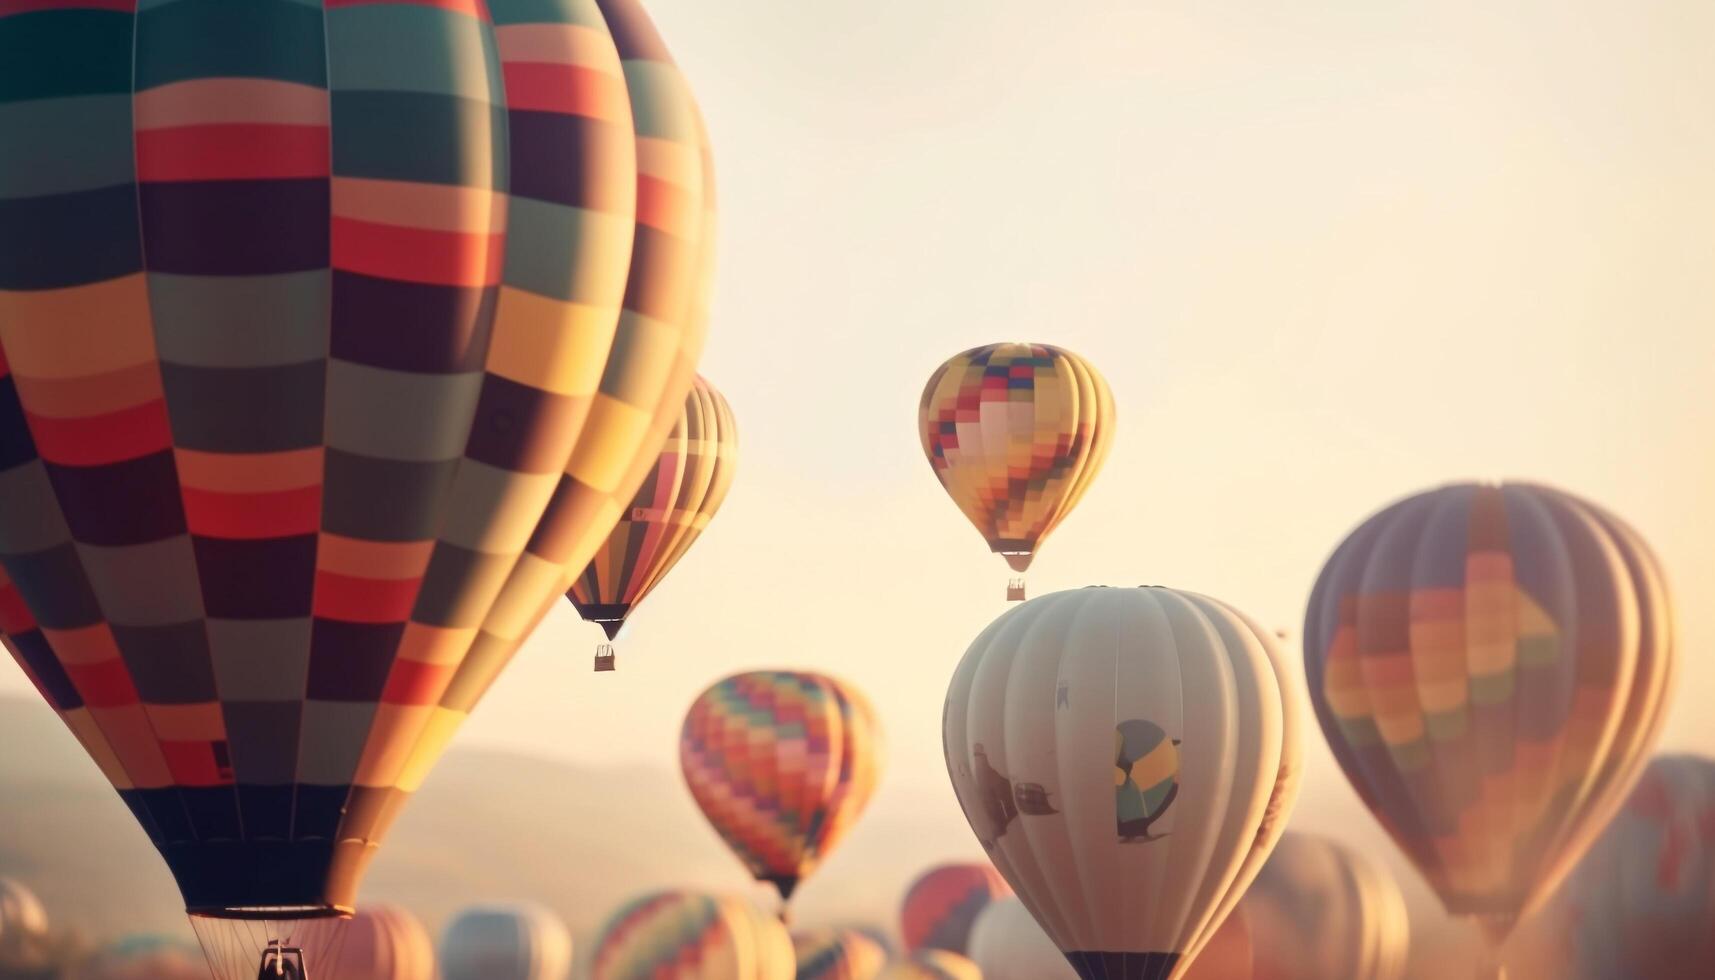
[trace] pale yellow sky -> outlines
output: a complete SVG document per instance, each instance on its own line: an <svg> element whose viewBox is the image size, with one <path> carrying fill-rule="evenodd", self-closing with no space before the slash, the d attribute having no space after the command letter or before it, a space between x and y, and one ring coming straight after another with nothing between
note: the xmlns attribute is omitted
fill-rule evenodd
<svg viewBox="0 0 1715 980"><path fill-rule="evenodd" d="M1049 543L1030 577L1033 592L1097 583L1161 583L1207 591L1295 632L1319 563L1352 525L1387 500L1451 478L1510 476L1549 481L1608 505L1637 524L1663 555L1681 603L1685 668L1667 746L1715 754L1715 658L1715 509L1715 113L1715 7L1704 0L1150 1L1138 0L653 1L651 8L698 91L715 141L723 212L719 287L705 372L732 400L745 451L727 509L623 636L618 674L589 672L596 631L562 608L547 622L460 737L591 762L672 766L680 712L705 684L738 668L782 664L840 672L871 692L890 734L890 776L873 810L880 816L944 809L947 839L974 852L947 789L938 736L944 683L969 640L996 614L1006 573L939 490L915 444L915 400L930 369L957 349L1002 338L1056 342L1088 355L1110 379L1120 411L1116 451L1083 505ZM1316 737L1304 817L1313 826L1349 825L1354 804ZM7 665L0 690L25 686Z"/></svg>

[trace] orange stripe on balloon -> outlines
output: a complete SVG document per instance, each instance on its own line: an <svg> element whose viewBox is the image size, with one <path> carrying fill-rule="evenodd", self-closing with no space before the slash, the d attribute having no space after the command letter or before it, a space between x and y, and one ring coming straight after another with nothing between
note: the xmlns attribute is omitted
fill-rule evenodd
<svg viewBox="0 0 1715 980"><path fill-rule="evenodd" d="M529 62L514 62L503 65L508 108L512 110L540 111L605 120L623 119L630 103L622 81L606 73L583 67Z"/></svg>
<svg viewBox="0 0 1715 980"><path fill-rule="evenodd" d="M313 534L320 526L322 491L320 485L282 491L254 493L226 493L184 488L182 494L189 533L205 537L235 539L261 539Z"/></svg>
<svg viewBox="0 0 1715 980"><path fill-rule="evenodd" d="M380 579L360 578L324 571L317 571L312 613L318 617L346 622L365 623L386 623L401 622L409 618L421 584L421 579Z"/></svg>

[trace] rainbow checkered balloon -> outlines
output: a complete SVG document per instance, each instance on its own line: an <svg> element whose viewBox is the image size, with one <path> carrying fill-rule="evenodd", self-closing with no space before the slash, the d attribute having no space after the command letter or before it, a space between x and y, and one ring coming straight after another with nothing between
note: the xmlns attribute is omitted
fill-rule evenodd
<svg viewBox="0 0 1715 980"><path fill-rule="evenodd" d="M1005 343L983 346L953 356L930 377L920 401L919 428L924 454L944 488L997 554L1002 554L1017 572L1026 570L1040 544L1080 500L1104 462L1113 438L1115 411L1107 381L1087 361L1072 352L1042 344Z"/></svg>
<svg viewBox="0 0 1715 980"><path fill-rule="evenodd" d="M785 900L849 829L872 795L880 770L880 730L868 701L852 687L820 674L787 671L760 671L731 676L710 687L690 707L681 734L681 765L686 784L712 825L756 878L774 884Z"/></svg>
<svg viewBox="0 0 1715 980"><path fill-rule="evenodd" d="M741 899L674 891L644 895L625 904L609 919L599 935L590 976L594 980L793 980L795 965L792 942L782 924Z"/></svg>
<svg viewBox="0 0 1715 980"><path fill-rule="evenodd" d="M888 954L884 946L874 938L854 929L833 929L829 928L798 933L793 936L797 965L797 980L871 980L886 966Z"/></svg>

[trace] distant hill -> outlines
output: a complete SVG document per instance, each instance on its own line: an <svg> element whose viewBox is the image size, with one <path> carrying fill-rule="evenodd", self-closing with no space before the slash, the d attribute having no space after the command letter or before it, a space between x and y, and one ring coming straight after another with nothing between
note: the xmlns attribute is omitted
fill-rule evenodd
<svg viewBox="0 0 1715 980"><path fill-rule="evenodd" d="M747 890L748 878L703 821L674 771L666 768L585 769L553 760L479 749L455 749L444 758L389 838L367 879L364 898L404 903L436 928L457 909L472 902L525 898L558 910L580 935L592 931L612 908L638 891L675 885L744 892L766 904L768 892ZM37 701L0 697L0 874L17 876L37 892L58 925L78 927L94 939L146 931L187 935L176 889L149 842L118 798L53 713ZM800 921L864 919L891 925L896 901L912 874L938 859L967 856L976 847L958 821L914 819L907 805L901 818L879 813L860 823L849 854L838 854L804 892L797 909Z"/></svg>

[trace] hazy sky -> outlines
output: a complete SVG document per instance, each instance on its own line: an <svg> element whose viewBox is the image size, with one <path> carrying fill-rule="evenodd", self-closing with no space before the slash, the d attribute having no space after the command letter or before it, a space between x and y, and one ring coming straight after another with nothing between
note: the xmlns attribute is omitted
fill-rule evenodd
<svg viewBox="0 0 1715 980"><path fill-rule="evenodd" d="M681 711L704 685L735 669L780 664L836 671L870 691L890 732L890 771L876 811L945 809L949 840L965 840L941 764L938 717L947 679L969 640L999 612L1006 572L941 492L915 442L915 401L931 368L958 349L998 339L1049 341L1083 352L1108 375L1120 410L1116 450L1082 506L1051 540L1031 574L1032 593L1087 584L1166 584L1211 592L1295 633L1319 563L1353 524L1390 499L1448 479L1510 476L1550 481L1607 505L1636 523L1663 555L1680 601L1685 668L1667 745L1715 754L1715 659L1715 435L1715 112L1715 6L1703 0L1189 2L990 0L656 0L650 7L699 93L716 146L722 209L720 276L705 373L732 400L744 453L726 510L623 636L618 674L589 672L597 631L563 608L545 624L460 737L601 763L672 766ZM1355 806L1316 736L1304 819L1327 827ZM3 666L0 689L23 689L21 674Z"/></svg>

